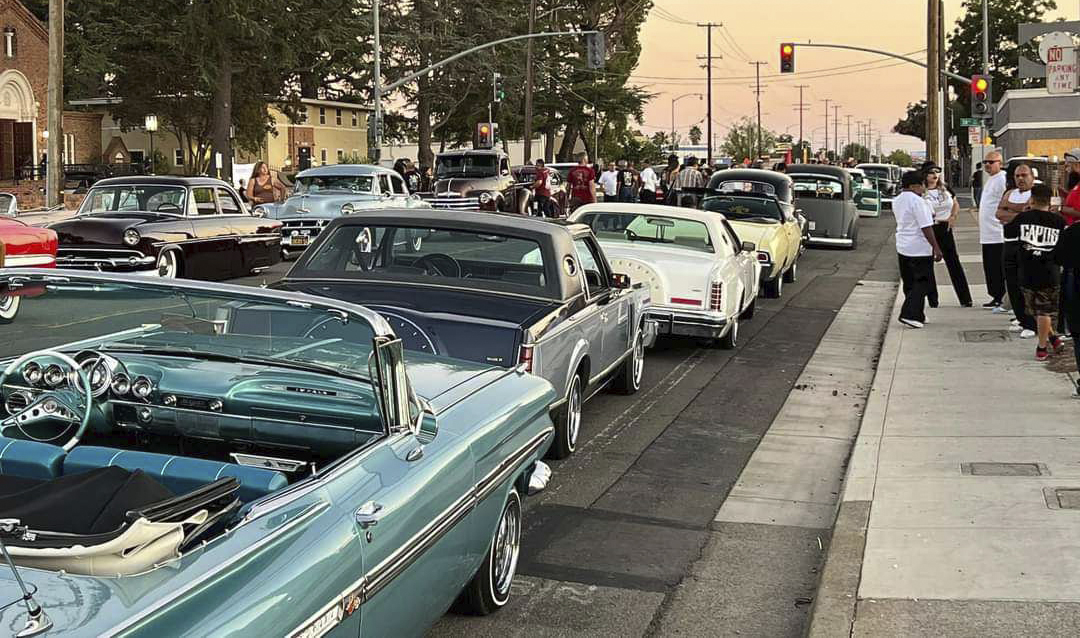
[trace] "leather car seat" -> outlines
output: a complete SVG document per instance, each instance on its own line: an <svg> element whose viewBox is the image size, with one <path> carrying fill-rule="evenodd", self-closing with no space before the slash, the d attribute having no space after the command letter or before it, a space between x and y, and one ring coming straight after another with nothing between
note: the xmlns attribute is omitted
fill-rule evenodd
<svg viewBox="0 0 1080 638"><path fill-rule="evenodd" d="M40 442L0 437L0 476L12 476L29 479L44 480L49 480L60 476L64 451L62 447Z"/></svg>

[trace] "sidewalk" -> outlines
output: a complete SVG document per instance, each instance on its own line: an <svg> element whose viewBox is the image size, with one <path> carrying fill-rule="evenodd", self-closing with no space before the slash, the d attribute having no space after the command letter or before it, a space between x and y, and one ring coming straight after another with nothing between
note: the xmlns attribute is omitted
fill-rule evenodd
<svg viewBox="0 0 1080 638"><path fill-rule="evenodd" d="M929 311L926 329L911 330L891 321L845 481L835 529L809 629L811 636L1080 636L1080 402L1070 398L1072 374L1053 373L1034 359L1035 340L1021 340L1007 330L1009 315L996 315L978 308L959 308L943 266L937 269L942 308ZM956 233L976 304L986 299L974 216L966 216Z"/></svg>

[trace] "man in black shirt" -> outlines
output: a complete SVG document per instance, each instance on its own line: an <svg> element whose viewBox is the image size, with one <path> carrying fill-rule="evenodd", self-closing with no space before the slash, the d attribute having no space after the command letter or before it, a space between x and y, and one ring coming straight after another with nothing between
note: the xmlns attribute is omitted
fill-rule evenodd
<svg viewBox="0 0 1080 638"><path fill-rule="evenodd" d="M1028 209L1016 216L1014 221L1019 231L1019 257L1020 283L1026 308L1037 320L1038 343L1035 360L1044 361L1048 358L1048 349L1052 348L1059 353L1064 346L1059 336L1053 335L1053 327L1059 311L1060 275L1053 254L1061 232L1065 227L1064 218L1050 210L1052 191L1048 185L1040 184L1032 188Z"/></svg>
<svg viewBox="0 0 1080 638"><path fill-rule="evenodd" d="M1053 254L1055 263L1062 268L1061 288L1062 306L1069 332L1073 340L1077 367L1080 369L1080 221L1066 228L1060 235ZM1073 398L1080 399L1080 380L1074 390Z"/></svg>

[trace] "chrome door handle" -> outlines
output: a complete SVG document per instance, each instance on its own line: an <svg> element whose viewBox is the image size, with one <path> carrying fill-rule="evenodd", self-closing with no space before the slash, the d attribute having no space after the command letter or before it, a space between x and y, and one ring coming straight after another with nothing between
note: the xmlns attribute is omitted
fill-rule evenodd
<svg viewBox="0 0 1080 638"><path fill-rule="evenodd" d="M379 513L383 510L383 505L373 501L369 501L361 506L355 513L355 519L360 528L365 530L376 525L381 517Z"/></svg>

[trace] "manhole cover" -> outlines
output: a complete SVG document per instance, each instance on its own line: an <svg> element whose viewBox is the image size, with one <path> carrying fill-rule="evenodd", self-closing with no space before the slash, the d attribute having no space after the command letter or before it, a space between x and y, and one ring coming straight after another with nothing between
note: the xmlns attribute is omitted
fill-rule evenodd
<svg viewBox="0 0 1080 638"><path fill-rule="evenodd" d="M959 332L961 342L976 343L999 342L1007 342L1012 340L1012 336L1010 332L1006 330L970 330Z"/></svg>
<svg viewBox="0 0 1080 638"><path fill-rule="evenodd" d="M1037 463L1013 463L991 462L971 462L961 464L962 473L966 475L981 476L1045 476L1050 474L1045 464Z"/></svg>
<svg viewBox="0 0 1080 638"><path fill-rule="evenodd" d="M1048 487L1044 489L1044 495L1047 506L1051 509L1061 509L1080 510L1080 487Z"/></svg>

